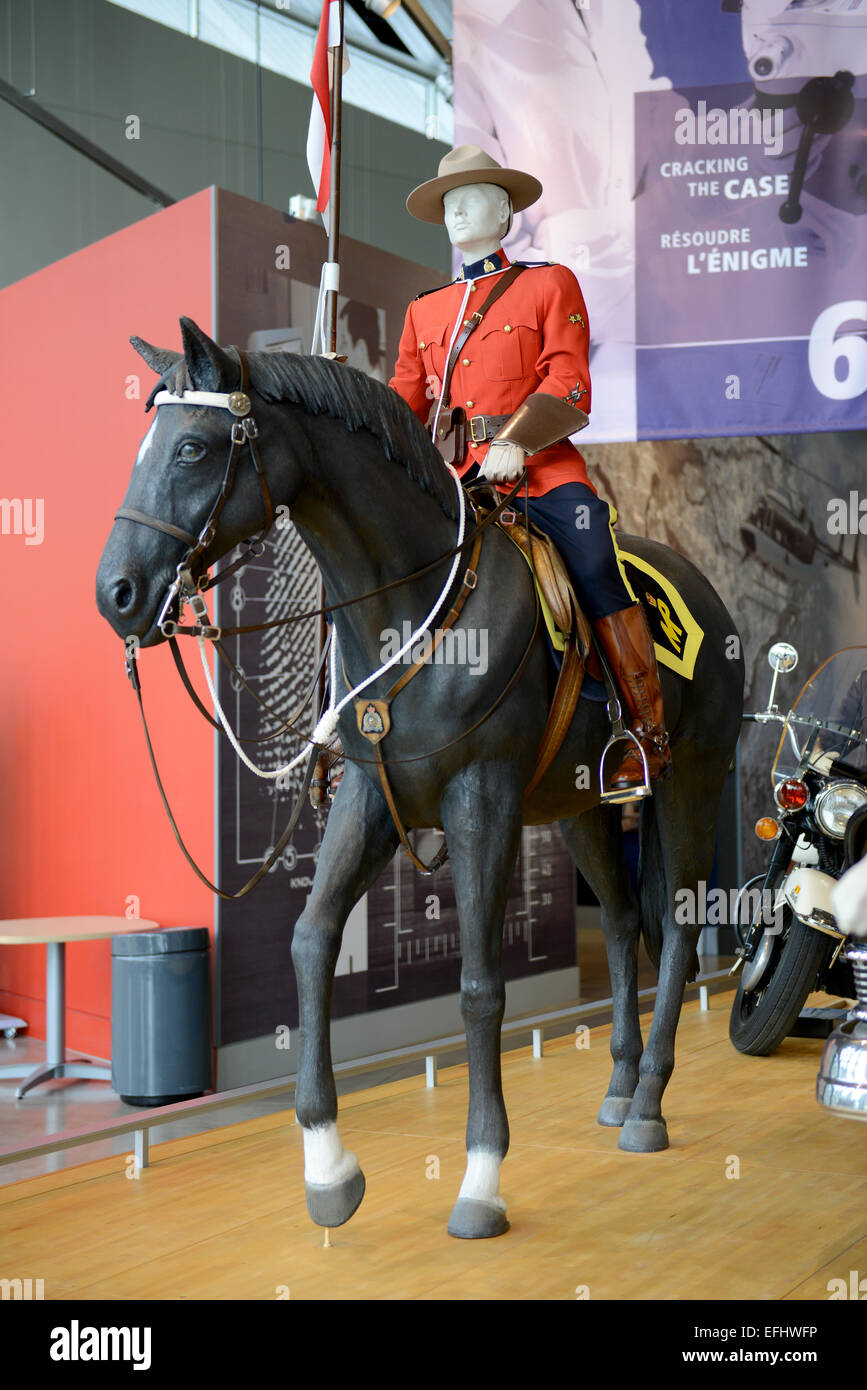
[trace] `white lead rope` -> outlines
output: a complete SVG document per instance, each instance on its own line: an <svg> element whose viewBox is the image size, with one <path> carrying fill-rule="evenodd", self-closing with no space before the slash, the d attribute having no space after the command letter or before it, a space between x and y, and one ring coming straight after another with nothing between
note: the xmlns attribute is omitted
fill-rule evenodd
<svg viewBox="0 0 867 1390"><path fill-rule="evenodd" d="M302 751L283 767L272 770L261 769L251 761L239 744L220 704L206 654L205 640L200 634L197 638L206 681L216 716L236 753L245 766L260 778L274 780L286 775L307 757L309 747L316 745L324 747L331 743L336 732L339 716L345 706L368 686L401 661L406 652L426 633L445 602L453 584L461 559L461 550L465 536L466 510L465 497L461 481L455 469L446 463L458 489L459 521L456 551L446 584L424 621L408 639L396 654L346 694L340 701L336 704L337 651L338 647L336 625L333 629L332 640L329 707L320 719Z"/></svg>

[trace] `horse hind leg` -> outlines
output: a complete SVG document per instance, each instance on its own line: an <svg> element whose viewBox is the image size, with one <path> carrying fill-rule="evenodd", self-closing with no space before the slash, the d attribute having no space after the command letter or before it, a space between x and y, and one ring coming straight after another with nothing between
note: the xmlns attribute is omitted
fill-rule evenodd
<svg viewBox="0 0 867 1390"><path fill-rule="evenodd" d="M700 879L708 880L713 864L717 808L721 786L714 788L706 771L702 783L690 789L682 778L660 783L654 790L655 803L651 835L658 834L665 885L659 977L651 1029L639 1064L640 1079L619 1139L619 1147L630 1152L657 1152L670 1146L667 1127L661 1108L662 1096L673 1072L675 1057L675 1037L687 981L693 974L700 928L696 912L686 913L674 909L682 890L689 890L695 903Z"/></svg>
<svg viewBox="0 0 867 1390"><path fill-rule="evenodd" d="M642 1042L638 1012L637 971L639 928L639 909L626 867L621 830L621 808L617 806L598 806L582 815L560 822L560 830L571 857L600 902L613 1001L613 1016L610 1048L613 1065L611 1078L597 1118L599 1125L622 1126L632 1106L632 1098L638 1084Z"/></svg>
<svg viewBox="0 0 867 1390"><path fill-rule="evenodd" d="M393 855L398 839L383 797L356 765L349 764L330 813L311 892L293 933L292 956L298 987L300 1019L300 1056L296 1089L296 1116L302 1128L305 1159L305 1188L308 1213L316 1225L335 1228L347 1222L361 1204L366 1183L356 1155L343 1148L337 1124L337 1098L330 1050L330 1009L333 978L345 922L350 910Z"/></svg>

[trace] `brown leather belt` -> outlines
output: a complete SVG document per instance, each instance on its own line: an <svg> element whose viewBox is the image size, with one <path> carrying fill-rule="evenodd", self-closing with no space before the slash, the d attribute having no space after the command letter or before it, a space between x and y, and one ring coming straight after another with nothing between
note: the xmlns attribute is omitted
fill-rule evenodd
<svg viewBox="0 0 867 1390"><path fill-rule="evenodd" d="M492 438L507 422L512 415L487 416L483 415L475 415L467 419L468 440L472 444L481 444Z"/></svg>

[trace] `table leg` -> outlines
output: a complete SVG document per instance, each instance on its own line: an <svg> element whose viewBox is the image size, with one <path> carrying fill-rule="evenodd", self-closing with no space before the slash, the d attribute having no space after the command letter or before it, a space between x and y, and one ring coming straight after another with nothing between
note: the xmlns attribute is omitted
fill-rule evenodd
<svg viewBox="0 0 867 1390"><path fill-rule="evenodd" d="M32 1071L15 1091L18 1100L35 1086L46 1080L67 1077L71 1078L111 1080L111 1068L99 1067L81 1056L66 1062L65 1027L65 942L46 943L46 1060Z"/></svg>
<svg viewBox="0 0 867 1390"><path fill-rule="evenodd" d="M46 946L46 1051L45 1066L53 1068L64 1061L65 1055L65 942L49 942Z"/></svg>

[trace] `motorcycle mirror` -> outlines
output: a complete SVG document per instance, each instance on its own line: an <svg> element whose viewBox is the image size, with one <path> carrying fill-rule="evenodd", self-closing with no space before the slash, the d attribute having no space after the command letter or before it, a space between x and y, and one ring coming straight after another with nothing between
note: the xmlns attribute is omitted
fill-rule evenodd
<svg viewBox="0 0 867 1390"><path fill-rule="evenodd" d="M790 644L783 642L779 642L772 645L768 654L768 663L776 673L786 673L792 670L797 666L799 658L797 650Z"/></svg>
<svg viewBox="0 0 867 1390"><path fill-rule="evenodd" d="M779 675L795 669L799 659L797 651L792 645L784 642L779 642L772 645L768 654L768 661L774 673L766 709L763 713L764 719L777 719L781 717L774 702L776 686ZM757 716L763 721L762 716Z"/></svg>

